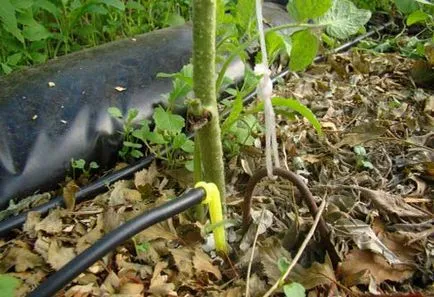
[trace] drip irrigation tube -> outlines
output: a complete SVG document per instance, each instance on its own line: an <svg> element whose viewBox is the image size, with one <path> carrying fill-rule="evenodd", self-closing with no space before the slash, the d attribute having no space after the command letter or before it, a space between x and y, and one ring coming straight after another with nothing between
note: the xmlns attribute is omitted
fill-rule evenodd
<svg viewBox="0 0 434 297"><path fill-rule="evenodd" d="M155 158L155 156L150 155L135 164L101 178L95 182L83 188L76 193L76 201L80 202L90 198L94 195L103 192L107 185L118 180L130 177L137 171L147 167ZM0 222L0 236L5 235L13 229L21 227L24 223L27 217L28 212L23 213ZM349 49L362 40L383 31L395 22L390 21L385 24L378 27L333 50L332 53L338 53ZM43 214L52 208L63 205L63 197L56 197L49 202L33 209L30 211L38 211ZM279 79L284 77L292 71L287 68L282 72L274 76L272 79L273 84ZM243 104L245 105L253 101L256 95L256 91L253 91L243 99ZM314 61L319 62L324 60L326 56L317 56Z"/></svg>
<svg viewBox="0 0 434 297"><path fill-rule="evenodd" d="M49 297L53 296L61 289L94 263L116 247L143 230L157 223L165 220L190 208L202 202L206 195L205 190L199 187L191 190L176 198L162 205L152 209L128 221L103 237L48 278L38 287L27 296L30 297Z"/></svg>

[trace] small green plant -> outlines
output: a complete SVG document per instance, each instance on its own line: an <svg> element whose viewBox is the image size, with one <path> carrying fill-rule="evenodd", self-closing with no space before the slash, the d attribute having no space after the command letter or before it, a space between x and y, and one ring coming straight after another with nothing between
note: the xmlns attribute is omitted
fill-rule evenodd
<svg viewBox="0 0 434 297"><path fill-rule="evenodd" d="M86 162L84 159L80 159L76 160L75 159L71 159L70 163L71 163L73 178L74 179L76 179L76 173L82 172L82 173L85 177L89 177L90 175L91 170L100 168L99 167L99 165L94 161L90 162L88 166L86 168Z"/></svg>
<svg viewBox="0 0 434 297"><path fill-rule="evenodd" d="M122 132L123 138L123 147L118 151L119 155L122 159L126 160L130 157L135 158L139 158L144 156L141 150L142 146L141 144L137 142L136 138L132 135L135 130L134 125L134 121L138 115L139 111L136 109L132 109L128 110L126 118L122 115L122 111L116 107L108 107L108 112L112 117L123 121L123 128ZM142 123L143 125L146 123Z"/></svg>
<svg viewBox="0 0 434 297"><path fill-rule="evenodd" d="M150 151L158 157L165 159L170 168L183 161L177 158L181 152L192 154L194 151L194 142L187 137L183 130L185 127L185 121L183 117L166 110L161 107L157 107L154 111L153 118L154 127L151 129L149 120L143 120L140 125L140 128L133 131L132 136L142 141ZM186 167L191 170L192 166L191 162L185 161ZM163 151L165 154L163 158Z"/></svg>
<svg viewBox="0 0 434 297"><path fill-rule="evenodd" d="M356 167L359 169L374 169L374 168L373 164L369 161L367 153L364 147L359 145L353 148L354 152L356 156Z"/></svg>

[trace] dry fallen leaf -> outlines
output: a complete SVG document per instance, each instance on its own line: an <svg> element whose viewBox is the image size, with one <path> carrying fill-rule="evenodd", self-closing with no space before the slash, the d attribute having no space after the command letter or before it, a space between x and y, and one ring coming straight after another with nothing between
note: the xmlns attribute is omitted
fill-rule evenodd
<svg viewBox="0 0 434 297"><path fill-rule="evenodd" d="M349 252L346 257L341 266L340 273L345 284L349 286L357 284L368 284L370 279L365 277L361 278L354 278L354 275L362 273L366 270L369 274L373 276L378 285L386 280L389 280L399 282L403 281L411 277L414 272L414 268L403 264L395 265L391 265L380 255L378 255L366 250L363 251L356 249ZM352 283L348 282L351 278Z"/></svg>
<svg viewBox="0 0 434 297"><path fill-rule="evenodd" d="M193 262L194 268L196 271L196 273L203 273L201 272L209 273L213 274L217 280L220 280L222 277L221 273L217 266L214 266L210 257L200 249L198 248L194 251Z"/></svg>
<svg viewBox="0 0 434 297"><path fill-rule="evenodd" d="M50 211L49 215L46 217L41 221L35 225L35 231L43 231L50 234L56 234L61 232L63 228L63 223L61 218L62 212L63 211L59 209L55 209L55 210Z"/></svg>
<svg viewBox="0 0 434 297"><path fill-rule="evenodd" d="M102 214L98 214L97 218L97 222L95 227L77 240L76 251L79 254L102 237L104 228L103 223L103 216Z"/></svg>
<svg viewBox="0 0 434 297"><path fill-rule="evenodd" d="M155 162L154 162L146 169L144 169L135 173L134 178L134 183L135 187L139 190L143 187L149 186L153 184L158 174L158 170Z"/></svg>
<svg viewBox="0 0 434 297"><path fill-rule="evenodd" d="M175 264L179 271L179 277L181 281L190 279L194 275L193 272L193 265L192 260L193 252L191 249L183 247L179 247L181 248L174 249L170 249L170 253L172 254Z"/></svg>
<svg viewBox="0 0 434 297"><path fill-rule="evenodd" d="M125 294L131 297L137 296L138 297L143 296L144 286L142 283L134 283L131 282L123 284L120 288L119 291L120 294Z"/></svg>
<svg viewBox="0 0 434 297"><path fill-rule="evenodd" d="M1 259L0 264L0 273L5 273L14 266L16 272L23 272L29 269L32 269L43 264L42 258L25 248L14 247L9 250L5 256Z"/></svg>
<svg viewBox="0 0 434 297"><path fill-rule="evenodd" d="M362 196L373 203L375 208L382 212L395 215L401 218L429 218L433 215L420 210L406 203L401 197L394 195L388 193L380 190L372 190L367 188L361 187L357 187L357 189L361 190Z"/></svg>
<svg viewBox="0 0 434 297"><path fill-rule="evenodd" d="M307 290L323 285L330 285L337 282L333 267L330 259L327 254L327 256L324 263L314 262L309 268L305 268L298 264L294 268L289 277L292 281L300 283Z"/></svg>
<svg viewBox="0 0 434 297"><path fill-rule="evenodd" d="M177 235L173 233L172 232L169 227L167 222L161 222L150 227L137 234L135 238L136 238L138 242L152 241L156 239L160 239L173 240L177 239Z"/></svg>
<svg viewBox="0 0 434 297"><path fill-rule="evenodd" d="M159 262L155 265L153 274L148 291L150 293L154 296L162 296L167 297L170 293L170 296L177 296L177 294L174 290L176 286L172 283L168 283L168 276L164 274L161 274L163 269L167 268L168 265L167 262L160 261L162 262Z"/></svg>
<svg viewBox="0 0 434 297"><path fill-rule="evenodd" d="M380 241L369 225L359 220L355 219L351 219L343 218L335 222L334 227L338 234L342 236L347 236L352 238L352 239L360 250L369 250L373 252L383 256L390 264L400 264L403 262Z"/></svg>
<svg viewBox="0 0 434 297"><path fill-rule="evenodd" d="M68 182L64 188L63 186L63 198L67 209L72 211L73 210L75 206L75 202L76 198L75 195L79 190L80 189L78 185L76 184L74 180L72 180Z"/></svg>
<svg viewBox="0 0 434 297"><path fill-rule="evenodd" d="M57 240L52 240L49 247L48 252L48 257L47 261L51 266L53 269L58 270L74 258L75 258L74 248L64 247L59 244Z"/></svg>

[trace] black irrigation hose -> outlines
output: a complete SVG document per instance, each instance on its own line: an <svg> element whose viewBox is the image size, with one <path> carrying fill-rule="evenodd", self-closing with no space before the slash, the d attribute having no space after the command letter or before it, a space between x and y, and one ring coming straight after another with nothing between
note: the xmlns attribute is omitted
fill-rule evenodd
<svg viewBox="0 0 434 297"><path fill-rule="evenodd" d="M76 203L79 203L104 191L108 185L114 182L131 176L138 171L149 166L155 158L153 155L149 155L136 163L120 170L109 174L100 178L94 182L80 189L76 194ZM62 196L57 196L45 204L35 207L28 211L0 222L0 236L4 236L14 229L22 226L26 220L29 211L37 211L43 214L47 213L49 210L58 206L64 206L64 201Z"/></svg>
<svg viewBox="0 0 434 297"><path fill-rule="evenodd" d="M190 208L202 202L206 195L204 188L197 188L191 190L176 198L162 205L152 209L128 221L103 237L96 242L90 247L69 262L59 270L48 278L27 296L30 297L49 297L53 296L61 289L69 283L81 273L116 247L143 230L157 223L165 220Z"/></svg>
<svg viewBox="0 0 434 297"><path fill-rule="evenodd" d="M106 186L118 180L130 177L137 171L147 167L155 158L155 156L150 155L135 164L101 178L95 182L86 186L76 193L76 202L80 202L90 198L97 194L103 192ZM15 228L18 228L22 226L26 220L28 211L0 222L0 237L5 235ZM333 50L332 53L337 53L347 50L362 40L380 32L392 25L394 21L390 21L385 24L363 35L359 36L353 40ZM56 206L63 206L63 197L56 197L47 203L30 210L33 211L38 211L44 214ZM256 95L256 91L255 90L243 99L243 104L245 105L253 101ZM273 85L279 79L285 77L291 70L287 69L272 78ZM314 61L319 62L324 60L326 56L317 56Z"/></svg>

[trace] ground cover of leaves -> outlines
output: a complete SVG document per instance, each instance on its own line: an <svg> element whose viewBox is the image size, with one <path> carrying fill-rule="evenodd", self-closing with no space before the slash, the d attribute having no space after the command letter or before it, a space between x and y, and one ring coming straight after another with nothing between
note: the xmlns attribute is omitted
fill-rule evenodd
<svg viewBox="0 0 434 297"><path fill-rule="evenodd" d="M319 137L308 122L289 112L278 117L278 135L284 166L302 176L319 203L326 198L327 206L323 216L332 231L331 239L343 262L335 270L316 233L287 281L302 283L308 296L426 296L434 294L434 229L433 225L434 173L434 92L416 87L409 75L413 62L396 54L368 54L355 51L329 57L328 61L313 66L303 75L292 74L275 88L276 95L296 98L311 108L322 124L324 136ZM249 296L262 296L280 277L284 268L298 249L313 221L306 206L300 203L299 193L286 181L265 179L258 185L253 198L253 221L245 234L241 225L243 189L249 176L263 164L263 139L258 134L254 146L244 148L240 154L228 160L227 237L232 250L229 256L216 255L207 225L193 221L188 212L148 228L94 264L57 296L244 296L247 273L255 235L259 234L249 282ZM31 212L23 229L0 241L0 272L21 279L18 295L23 296L41 283L46 276L57 270L104 235L129 219L180 194L180 190L192 185L192 179L185 171L163 170L154 163L150 168L136 173L134 179L120 181L110 186L108 192L76 206L74 210L55 209L45 218ZM283 296L283 292L278 290L275 296Z"/></svg>

